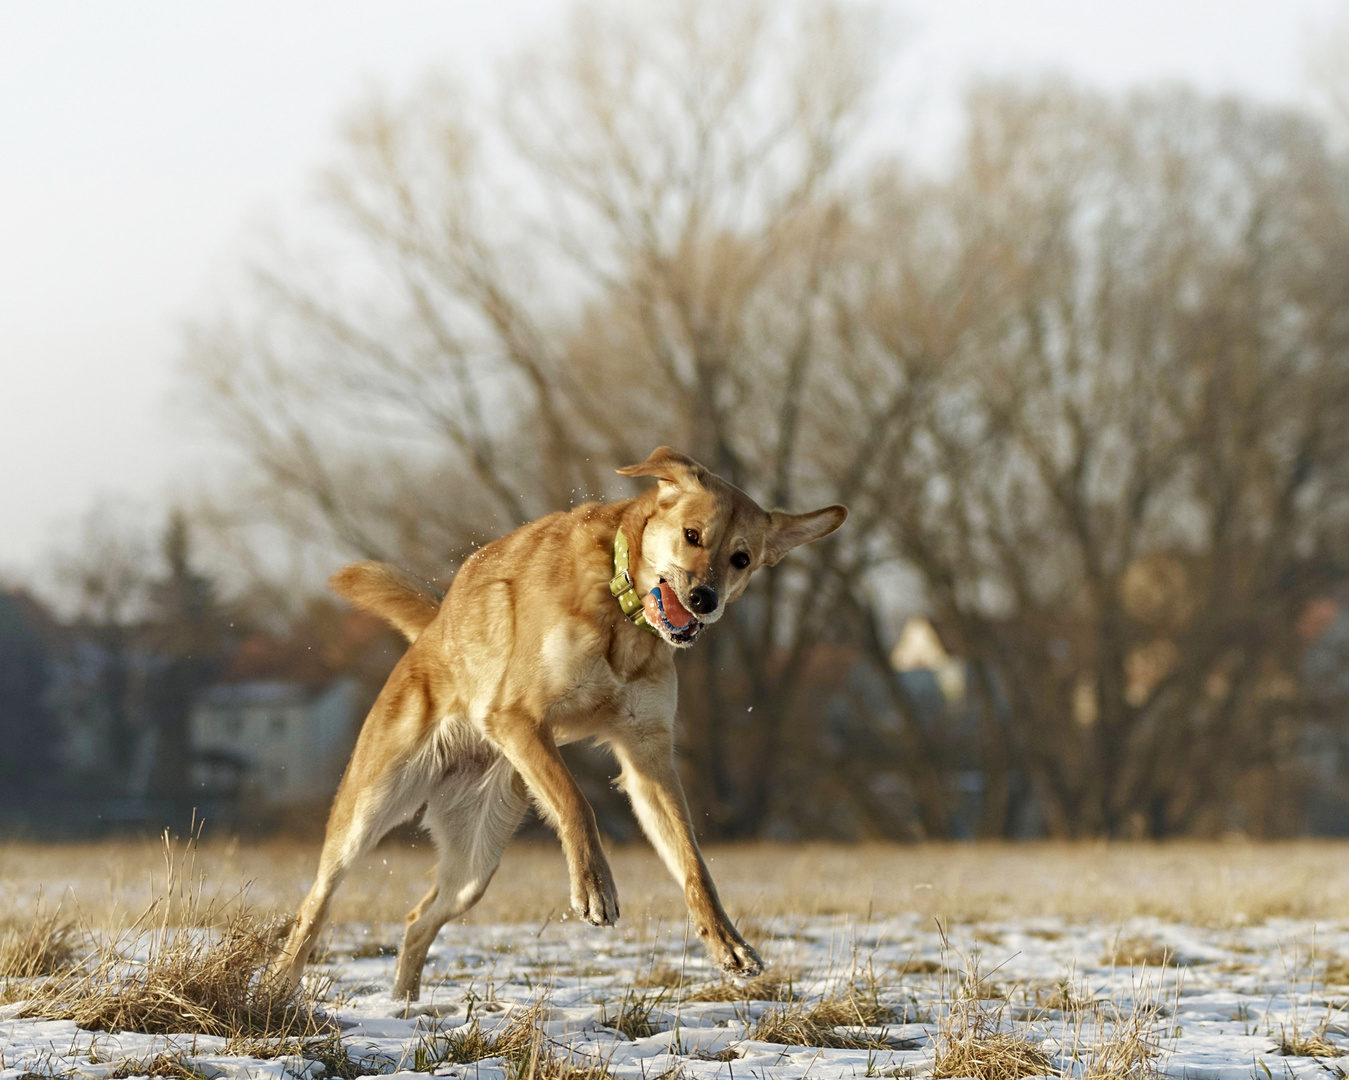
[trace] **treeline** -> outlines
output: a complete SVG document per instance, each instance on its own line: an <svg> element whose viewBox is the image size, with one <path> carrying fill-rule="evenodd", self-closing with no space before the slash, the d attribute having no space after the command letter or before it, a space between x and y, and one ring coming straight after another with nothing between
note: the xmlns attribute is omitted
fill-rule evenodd
<svg viewBox="0 0 1349 1080"><path fill-rule="evenodd" d="M1060 81L984 83L966 97L963 143L939 176L875 154L889 130L873 90L890 63L873 19L848 7L806 6L795 23L757 6L696 4L641 15L581 11L564 34L516 57L494 109L433 81L400 101L371 96L352 115L323 190L335 229L317 256L275 255L252 265L254 289L188 343L200 403L240 453L237 485L215 503L238 543L278 526L323 561L358 556L391 560L442 582L475 546L553 508L633 491L610 471L668 442L773 506L850 505L848 527L760 580L682 663L682 745L695 814L709 836L1165 835L1299 830L1309 732L1338 738L1345 695L1307 659L1336 624L1349 547L1349 168L1321 122L1303 111L1167 88L1113 97ZM937 703L891 657L906 613L928 614L964 681Z"/></svg>

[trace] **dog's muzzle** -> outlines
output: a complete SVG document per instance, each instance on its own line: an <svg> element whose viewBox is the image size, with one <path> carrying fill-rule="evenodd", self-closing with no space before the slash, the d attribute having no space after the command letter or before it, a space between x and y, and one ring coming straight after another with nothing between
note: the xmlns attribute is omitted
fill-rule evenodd
<svg viewBox="0 0 1349 1080"><path fill-rule="evenodd" d="M690 645L704 626L695 616L684 607L670 585L662 578L659 583L644 599L644 613L649 623L659 631L673 644L680 646Z"/></svg>

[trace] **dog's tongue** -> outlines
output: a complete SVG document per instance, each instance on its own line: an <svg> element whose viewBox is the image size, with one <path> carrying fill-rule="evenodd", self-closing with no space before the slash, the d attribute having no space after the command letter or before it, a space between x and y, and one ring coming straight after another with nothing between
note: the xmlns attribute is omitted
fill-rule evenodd
<svg viewBox="0 0 1349 1080"><path fill-rule="evenodd" d="M647 594L644 600L645 613L649 622L653 625L658 624L662 607L667 622L677 630L683 630L694 621L693 617L680 603L673 589L666 583L661 582L657 587L660 593L660 608L656 602L655 590Z"/></svg>

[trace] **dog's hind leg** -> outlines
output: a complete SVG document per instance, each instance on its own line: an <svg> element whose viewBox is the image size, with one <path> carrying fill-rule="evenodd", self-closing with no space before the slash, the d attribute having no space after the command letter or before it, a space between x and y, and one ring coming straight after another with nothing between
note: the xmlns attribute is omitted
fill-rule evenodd
<svg viewBox="0 0 1349 1080"><path fill-rule="evenodd" d="M435 771L410 735L400 746L396 730L413 731L412 725L378 724L383 719L372 714L363 730L331 809L316 877L274 967L289 988L299 984L305 966L326 924L331 897L354 864L374 847L391 828L413 817L431 792Z"/></svg>
<svg viewBox="0 0 1349 1080"><path fill-rule="evenodd" d="M444 923L465 913L481 898L497 868L504 848L518 826L528 802L523 782L507 760L499 757L478 778L455 773L441 783L427 803L422 822L433 838L439 855L435 885L407 917L407 926L398 959L393 992L396 999L415 1001L419 996L421 977L428 950Z"/></svg>

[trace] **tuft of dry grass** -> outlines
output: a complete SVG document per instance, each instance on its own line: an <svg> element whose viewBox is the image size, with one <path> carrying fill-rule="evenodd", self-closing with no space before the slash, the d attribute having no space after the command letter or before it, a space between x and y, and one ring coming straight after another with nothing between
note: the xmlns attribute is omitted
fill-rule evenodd
<svg viewBox="0 0 1349 1080"><path fill-rule="evenodd" d="M599 1059L571 1052L559 1053L541 1050L538 1054L514 1063L514 1067L508 1074L510 1080L614 1080L606 1062Z"/></svg>
<svg viewBox="0 0 1349 1080"><path fill-rule="evenodd" d="M633 986L640 989L664 988L671 989L681 989L684 984L684 974L680 969L666 963L654 963L647 969L639 972L632 982Z"/></svg>
<svg viewBox="0 0 1349 1080"><path fill-rule="evenodd" d="M485 1031L471 1009L467 1022L447 1032L432 1029L419 1042L414 1051L413 1070L419 1072L431 1072L444 1065L457 1064L465 1065L495 1057L516 1061L533 1053L542 1036L539 1026L541 1003L516 1015L509 1022L491 1031Z"/></svg>
<svg viewBox="0 0 1349 1080"><path fill-rule="evenodd" d="M657 1033L660 1029L652 1019L653 1014L663 1001L666 995L665 988L656 988L643 992L630 990L625 993L617 1015L611 1019L606 1018L605 1023L631 1040L641 1039Z"/></svg>
<svg viewBox="0 0 1349 1080"><path fill-rule="evenodd" d="M157 927L147 931L140 922L126 936L100 945L91 956L63 975L52 976L26 988L27 1005L20 1016L74 1021L85 1030L116 1032L127 1030L156 1034L189 1032L226 1037L308 1035L323 1033L327 1026L303 988L291 992L267 970L274 950L275 926L241 909L233 913L218 931Z"/></svg>
<svg viewBox="0 0 1349 1080"><path fill-rule="evenodd" d="M1170 947L1151 939L1140 937L1119 938L1118 935L1101 962L1112 967L1144 967L1162 968L1175 963L1175 952Z"/></svg>
<svg viewBox="0 0 1349 1080"><path fill-rule="evenodd" d="M685 1001L702 1002L728 1002L751 1001L786 1002L794 1000L793 984L790 975L785 979L779 976L765 973L754 978L738 982L729 980L693 988L685 997Z"/></svg>
<svg viewBox="0 0 1349 1080"><path fill-rule="evenodd" d="M1323 1032L1301 1032L1286 1029L1281 1031L1277 1052L1284 1056L1310 1057L1317 1058L1342 1056L1343 1051L1328 1040Z"/></svg>
<svg viewBox="0 0 1349 1080"><path fill-rule="evenodd" d="M223 1053L266 1060L282 1058L293 1058L320 1062L324 1067L323 1075L330 1080L355 1080L359 1077L369 1075L374 1071L369 1062L362 1063L352 1058L347 1047L342 1043L340 1032L334 1030L320 1037L270 1037L236 1036L227 1045Z"/></svg>
<svg viewBox="0 0 1349 1080"><path fill-rule="evenodd" d="M195 1071L186 1064L180 1054L163 1053L153 1058L140 1060L128 1059L120 1063L109 1076L109 1080L129 1080L127 1078L145 1076L167 1078L174 1080L204 1080L203 1075Z"/></svg>
<svg viewBox="0 0 1349 1080"><path fill-rule="evenodd" d="M39 906L30 922L10 921L0 933L0 980L23 980L53 975L74 963L79 936L73 923L62 918L58 912L46 912ZM0 999L11 996L8 987L0 987Z"/></svg>
<svg viewBox="0 0 1349 1080"><path fill-rule="evenodd" d="M1159 998L1161 984L1159 980L1135 986L1132 1007L1128 1013L1122 1013L1114 1002L1093 1002L1079 1011L1073 1033L1072 1058L1081 1064L1081 1080L1156 1080L1159 1074L1157 1060L1162 1050L1155 1034L1163 1012Z"/></svg>
<svg viewBox="0 0 1349 1080"><path fill-rule="evenodd" d="M326 985L311 982L291 990L269 969L283 923L252 913L238 897L223 906L203 899L202 879L194 873L195 843L189 843L181 856L165 837L163 852L167 867L166 888L127 929L92 939L88 954L22 986L25 1005L19 1016L73 1021L84 1030L115 1032L126 1030L155 1034L190 1032L231 1038L317 1036L332 1029L315 1005ZM49 922L39 922L30 936L52 943L63 940Z"/></svg>
<svg viewBox="0 0 1349 1080"><path fill-rule="evenodd" d="M1009 1017L1010 994L993 995L991 982L980 973L977 955L966 959L964 970L957 973L948 961L943 981L944 1014L938 1020L932 1076L935 1080L958 1077L979 1080L1019 1080L1023 1077L1045 1075L1054 1071L1050 1057L1030 1036L1030 1028L1013 1024ZM958 976L954 985L948 985L947 978L953 974ZM950 950L943 931L942 935L944 950Z"/></svg>
<svg viewBox="0 0 1349 1080"><path fill-rule="evenodd" d="M1334 985L1338 986L1349 985L1349 958L1341 956L1331 956L1327 960L1322 971L1322 981L1325 986Z"/></svg>
<svg viewBox="0 0 1349 1080"><path fill-rule="evenodd" d="M747 1039L784 1045L841 1049L888 1049L890 1044L884 1040L866 1033L858 1034L838 1032L813 1020L807 1011L789 1006L770 1010L764 1013L749 1030Z"/></svg>
<svg viewBox="0 0 1349 1080"><path fill-rule="evenodd" d="M853 993L843 997L825 1000L810 1009L807 1015L812 1022L825 1027L851 1026L856 1027L871 1027L893 1022L896 1018L894 1010L873 999L865 998L859 994Z"/></svg>
<svg viewBox="0 0 1349 1080"><path fill-rule="evenodd" d="M1075 1013L1088 1009L1094 1004L1093 999L1083 993L1073 983L1071 979L1065 977L1049 987L1039 987L1034 990L1034 1004L1038 1009L1048 1012Z"/></svg>
<svg viewBox="0 0 1349 1080"><path fill-rule="evenodd" d="M431 1032L419 1042L410 1065L416 1072L431 1072L450 1064L472 1064L490 1058L503 1058L509 1080L613 1080L605 1061L569 1052L559 1052L543 1033L539 1025L544 1003L540 1001L531 1008L520 1012L505 1026L493 1032L484 1031L475 1016L468 1023L448 1032Z"/></svg>
<svg viewBox="0 0 1349 1080"><path fill-rule="evenodd" d="M897 977L914 974L943 974L944 968L941 962L926 958L920 959L912 958L903 962L893 965L891 969Z"/></svg>
<svg viewBox="0 0 1349 1080"><path fill-rule="evenodd" d="M1304 951L1295 943L1290 954L1282 954L1290 1008L1289 1021L1281 1024L1277 1047L1279 1054L1286 1056L1321 1058L1341 1056L1344 1051L1329 1040L1327 1033L1337 1009L1332 1005L1313 1029L1306 1026L1308 1018L1298 997L1298 984L1305 977L1310 980L1312 992L1316 991L1317 951L1314 937L1311 946ZM1322 968L1322 978L1326 979L1326 969L1332 966L1332 960Z"/></svg>

